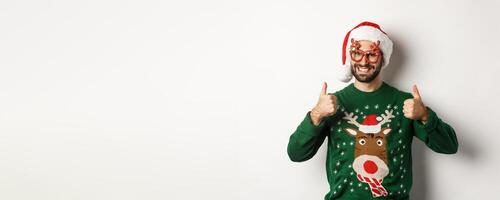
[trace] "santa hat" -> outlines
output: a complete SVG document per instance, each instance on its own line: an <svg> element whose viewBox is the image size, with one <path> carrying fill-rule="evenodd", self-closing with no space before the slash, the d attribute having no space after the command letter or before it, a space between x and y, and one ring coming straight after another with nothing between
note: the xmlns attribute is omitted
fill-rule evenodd
<svg viewBox="0 0 500 200"><path fill-rule="evenodd" d="M351 37L355 40L369 40L374 42L378 40L380 43L379 47L383 54L383 58L382 69L384 69L389 63L393 48L393 44L385 32L381 29L379 25L372 22L362 22L347 33L344 39L342 49L342 64L340 73L338 79L344 82L348 82L352 79L351 66L350 67L351 61L349 54L349 50L350 49L346 48L351 46Z"/></svg>
<svg viewBox="0 0 500 200"><path fill-rule="evenodd" d="M364 121L359 127L359 131L363 132L364 133L372 133L374 134L380 132L381 128L381 124L379 124L379 121L382 119L373 114L367 115Z"/></svg>

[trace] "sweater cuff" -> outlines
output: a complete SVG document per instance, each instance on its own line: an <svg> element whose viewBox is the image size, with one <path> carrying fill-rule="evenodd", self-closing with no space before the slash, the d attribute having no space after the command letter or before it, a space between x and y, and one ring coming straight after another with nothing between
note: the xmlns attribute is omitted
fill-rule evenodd
<svg viewBox="0 0 500 200"><path fill-rule="evenodd" d="M311 115L311 111L308 111L304 119L301 124L302 130L307 134L315 136L320 135L322 130L326 125L326 122L324 122L328 119L324 118L322 119L318 126L314 125L311 118L310 113Z"/></svg>
<svg viewBox="0 0 500 200"><path fill-rule="evenodd" d="M438 118L436 114L431 108L427 107L428 118L426 123L424 125L421 121L417 120L414 120L414 125L418 128L424 129L428 133L435 129L437 125Z"/></svg>

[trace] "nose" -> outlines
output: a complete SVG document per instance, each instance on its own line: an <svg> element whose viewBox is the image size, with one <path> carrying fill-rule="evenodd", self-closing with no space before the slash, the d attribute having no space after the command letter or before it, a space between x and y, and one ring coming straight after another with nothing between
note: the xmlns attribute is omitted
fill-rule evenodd
<svg viewBox="0 0 500 200"><path fill-rule="evenodd" d="M367 61L368 57L367 55L363 55L362 59L358 62L360 65L364 65L368 63L368 59Z"/></svg>
<svg viewBox="0 0 500 200"><path fill-rule="evenodd" d="M363 167L366 172L370 174L374 174L375 173L378 171L378 167L375 162L371 161L372 160L368 160L364 162Z"/></svg>

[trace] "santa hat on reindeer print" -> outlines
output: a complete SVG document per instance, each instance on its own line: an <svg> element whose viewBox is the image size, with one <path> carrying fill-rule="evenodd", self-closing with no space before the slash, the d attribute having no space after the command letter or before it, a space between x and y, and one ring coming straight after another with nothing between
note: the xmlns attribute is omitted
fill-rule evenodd
<svg viewBox="0 0 500 200"><path fill-rule="evenodd" d="M343 82L349 82L352 78L352 76L350 64L351 60L349 54L349 49L346 47L350 47L351 43L351 38L355 40L369 40L374 42L378 40L380 43L379 47L383 55L382 70L389 64L390 59L393 49L393 44L385 32L381 29L379 25L375 23L365 21L356 26L351 30L347 33L344 39L342 49L342 64L340 72L338 79Z"/></svg>
<svg viewBox="0 0 500 200"><path fill-rule="evenodd" d="M361 131L364 133L372 133L374 134L380 132L381 128L381 124L379 124L379 122L381 119L381 117L377 117L375 114L371 114L367 116L366 117L363 122L359 127L359 131Z"/></svg>

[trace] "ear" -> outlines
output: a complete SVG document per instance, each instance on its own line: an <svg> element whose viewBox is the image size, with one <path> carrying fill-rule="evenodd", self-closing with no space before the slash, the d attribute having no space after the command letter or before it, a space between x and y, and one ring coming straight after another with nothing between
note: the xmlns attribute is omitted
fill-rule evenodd
<svg viewBox="0 0 500 200"><path fill-rule="evenodd" d="M385 134L383 135L388 135L391 130L390 128L386 128L381 131Z"/></svg>
<svg viewBox="0 0 500 200"><path fill-rule="evenodd" d="M346 128L345 131L346 131L350 134L354 136L358 135L357 134L357 131L350 128Z"/></svg>

